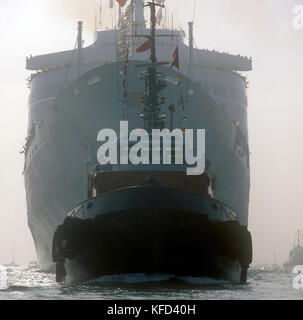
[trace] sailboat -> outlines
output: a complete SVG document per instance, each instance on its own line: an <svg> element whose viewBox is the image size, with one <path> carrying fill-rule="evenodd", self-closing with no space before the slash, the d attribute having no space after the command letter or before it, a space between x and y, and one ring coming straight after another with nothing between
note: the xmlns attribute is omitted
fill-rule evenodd
<svg viewBox="0 0 303 320"><path fill-rule="evenodd" d="M15 235L13 235L12 253L12 258L10 263L3 266L10 268L11 267L21 267L16 263L15 258Z"/></svg>

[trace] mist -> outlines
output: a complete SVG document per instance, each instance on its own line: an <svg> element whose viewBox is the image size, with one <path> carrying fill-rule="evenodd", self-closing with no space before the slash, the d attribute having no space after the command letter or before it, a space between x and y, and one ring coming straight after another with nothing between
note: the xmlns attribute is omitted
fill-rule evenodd
<svg viewBox="0 0 303 320"><path fill-rule="evenodd" d="M274 249L279 263L284 263L292 246L296 230L303 227L303 135L301 131L303 112L302 78L303 74L303 30L294 30L292 23L294 18L293 6L303 4L303 0L264 0L260 1L242 0L197 0L194 11L194 1L167 0L167 14L169 19L174 15L174 28L183 28L187 34L187 22L194 20L194 31L195 45L199 48L214 49L235 54L246 55L253 58L253 71L245 74L249 79L248 98L248 119L251 161L251 186L249 228L253 236L254 258L253 265L272 264ZM86 46L92 43L94 29L99 26L99 8L98 1L90 0L0 0L0 34L3 45L0 52L2 76L0 82L1 104L1 130L0 188L2 203L0 218L0 264L10 262L12 258L12 244L15 237L16 263L25 264L36 259L34 247L27 224L24 184L22 175L24 158L20 153L26 135L28 106L27 101L29 93L24 80L30 73L25 70L25 56L34 55L70 49L74 47L78 19L84 21L84 37ZM102 5L102 28L111 27L113 21L110 16L109 1L103 0Z"/></svg>

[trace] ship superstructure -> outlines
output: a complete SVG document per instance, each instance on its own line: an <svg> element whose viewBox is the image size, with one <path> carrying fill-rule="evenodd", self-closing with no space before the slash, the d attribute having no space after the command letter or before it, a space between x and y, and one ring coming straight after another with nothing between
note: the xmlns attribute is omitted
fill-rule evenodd
<svg viewBox="0 0 303 320"><path fill-rule="evenodd" d="M27 141L25 148L25 167L24 171L29 224L34 240L40 265L47 267L52 266L52 252L53 234L57 228L57 236L54 240L53 258L60 270L86 270L79 278L126 272L172 272L196 275L210 275L218 278L245 279L247 267L251 261L251 238L247 230L250 177L247 120L246 78L240 72L251 71L252 59L214 51L194 49L192 38L192 24L189 24L190 42L188 46L184 43L184 32L180 30L156 29L153 20L149 29L145 24L142 0L134 0L128 2L121 10L119 29L98 31L93 45L82 49L82 23L78 27L78 46L73 50L27 58L27 69L35 71L29 80L31 91L29 102L29 125ZM154 71L161 75L161 85L154 93L161 105L159 128L206 129L206 172L201 176L190 179L182 171L167 167L135 167L130 166L106 168L97 167L97 132L104 127L119 131L120 120L128 120L130 129L146 127L150 129L156 125L148 120L151 110L146 109L148 98L146 77ZM178 54L178 68L166 63ZM62 238L67 230L76 230L79 225L81 236L75 231L69 231L68 240ZM74 235L84 241L75 245ZM138 50L143 44L150 46L147 50ZM187 267L181 268L184 260L189 261ZM156 48L157 59L153 61L153 52ZM156 5L153 1L148 4L152 7ZM67 240L70 246L63 248ZM127 252L127 246L134 254Z"/></svg>
<svg viewBox="0 0 303 320"><path fill-rule="evenodd" d="M285 264L286 267L295 267L299 265L303 265L303 235L302 231L298 230L296 233L296 234L293 246L289 254L289 259L288 263Z"/></svg>

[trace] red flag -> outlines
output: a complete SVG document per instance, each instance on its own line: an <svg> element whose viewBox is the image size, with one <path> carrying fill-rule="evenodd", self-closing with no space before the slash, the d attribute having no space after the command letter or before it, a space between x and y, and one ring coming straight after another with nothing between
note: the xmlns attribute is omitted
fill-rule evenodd
<svg viewBox="0 0 303 320"><path fill-rule="evenodd" d="M117 0L117 2L121 5L119 6L124 7L125 3L126 5L127 0Z"/></svg>
<svg viewBox="0 0 303 320"><path fill-rule="evenodd" d="M147 40L146 42L141 45L141 46L137 48L136 52L139 53L149 50L151 48L152 44L151 40Z"/></svg>
<svg viewBox="0 0 303 320"><path fill-rule="evenodd" d="M171 65L171 69L173 67L177 67L175 68L179 69L179 56L178 45L173 54L173 56L174 60Z"/></svg>
<svg viewBox="0 0 303 320"><path fill-rule="evenodd" d="M166 0L155 0L155 3L158 4L162 5L165 1Z"/></svg>

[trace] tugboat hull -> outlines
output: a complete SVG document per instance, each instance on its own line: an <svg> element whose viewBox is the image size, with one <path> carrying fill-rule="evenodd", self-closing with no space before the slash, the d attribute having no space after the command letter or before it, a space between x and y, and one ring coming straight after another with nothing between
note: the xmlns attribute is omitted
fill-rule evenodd
<svg viewBox="0 0 303 320"><path fill-rule="evenodd" d="M252 260L251 239L250 234L245 226L241 226L232 210L221 203L210 198L181 190L162 187L134 187L105 194L87 201L81 204L69 213L63 224L57 228L54 236L53 247L53 259L57 266L57 281L65 280L73 282L85 281L107 275L130 274L135 273L158 274L171 274L179 276L208 277L239 282L245 282L247 269Z"/></svg>

